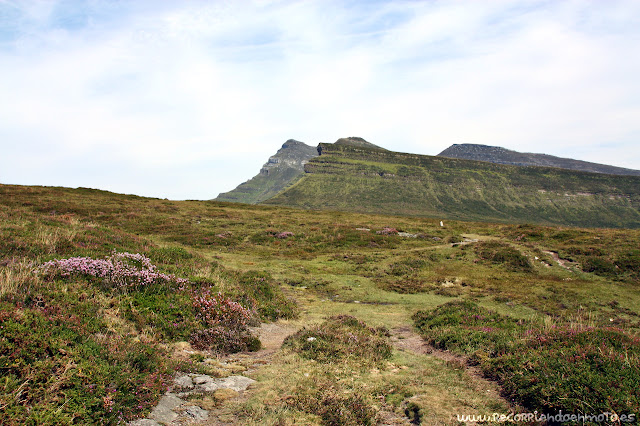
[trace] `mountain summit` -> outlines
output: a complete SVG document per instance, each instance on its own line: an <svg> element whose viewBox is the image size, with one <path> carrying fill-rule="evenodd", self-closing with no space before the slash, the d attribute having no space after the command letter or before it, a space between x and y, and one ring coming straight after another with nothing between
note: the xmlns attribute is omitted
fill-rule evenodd
<svg viewBox="0 0 640 426"><path fill-rule="evenodd" d="M259 203L274 196L302 175L304 171L304 166L309 159L318 155L316 148L294 139L289 139L282 146L262 167L258 175L240 185L231 191L219 194L215 201L226 201L253 204Z"/></svg>
<svg viewBox="0 0 640 426"><path fill-rule="evenodd" d="M358 137L349 137L345 138L340 138L333 144L338 145L343 145L372 149L387 150L383 148L369 142L362 138Z"/></svg>
<svg viewBox="0 0 640 426"><path fill-rule="evenodd" d="M552 167L565 169L607 174L640 176L640 171L607 165L553 156L552 155L531 153L523 153L499 147L476 144L454 144L437 155L437 156L452 158L482 161L494 163L521 166L533 166Z"/></svg>

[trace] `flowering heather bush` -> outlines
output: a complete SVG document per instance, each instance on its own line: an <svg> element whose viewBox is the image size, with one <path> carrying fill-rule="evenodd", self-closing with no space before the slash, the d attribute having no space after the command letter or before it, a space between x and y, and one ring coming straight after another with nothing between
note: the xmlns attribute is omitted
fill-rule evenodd
<svg viewBox="0 0 640 426"><path fill-rule="evenodd" d="M223 326L216 326L205 329L196 331L191 335L191 343L196 348L209 350L223 354L234 353L242 351L255 351L261 348L260 340L256 337L247 329L241 330L233 329Z"/></svg>
<svg viewBox="0 0 640 426"><path fill-rule="evenodd" d="M386 227L381 230L377 231L376 230L376 234L381 235L397 235L398 233L397 229L390 227Z"/></svg>
<svg viewBox="0 0 640 426"><path fill-rule="evenodd" d="M197 348L213 350L222 353L232 353L247 350L258 350L261 342L250 332L248 326L258 318L255 310L246 308L220 293L211 293L210 289L206 289L193 297L193 306L197 317L205 328L192 333L191 343Z"/></svg>
<svg viewBox="0 0 640 426"><path fill-rule="evenodd" d="M106 259L94 259L87 257L75 257L67 259L57 259L45 263L39 269L48 275L67 277L74 275L81 275L100 278L115 287L139 286L150 285L156 283L169 283L173 282L182 285L189 281L179 278L173 275L156 272L156 267L151 263L150 259L139 253L134 254L125 252L121 253L115 252Z"/></svg>
<svg viewBox="0 0 640 426"><path fill-rule="evenodd" d="M196 316L206 327L213 327L222 325L234 328L247 328L256 315L255 311L244 307L239 303L232 300L221 293L214 294L208 289L193 297L193 305L196 311Z"/></svg>

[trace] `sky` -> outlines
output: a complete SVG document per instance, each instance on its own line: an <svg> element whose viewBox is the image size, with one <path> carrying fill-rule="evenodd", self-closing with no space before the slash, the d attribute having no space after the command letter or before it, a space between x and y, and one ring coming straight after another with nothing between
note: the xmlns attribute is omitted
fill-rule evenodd
<svg viewBox="0 0 640 426"><path fill-rule="evenodd" d="M640 0L519 0L455 1L311 0L307 1L89 0L0 0L0 183L9 184L99 188L115 192L170 199L211 199L256 175L263 164L290 138L314 145L350 136L360 137L390 150L435 155L454 143L477 143L640 169Z"/></svg>

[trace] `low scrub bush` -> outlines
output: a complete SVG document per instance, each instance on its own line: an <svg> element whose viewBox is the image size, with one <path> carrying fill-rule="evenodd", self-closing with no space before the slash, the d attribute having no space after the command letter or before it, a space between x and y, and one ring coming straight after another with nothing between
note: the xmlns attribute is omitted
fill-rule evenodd
<svg viewBox="0 0 640 426"><path fill-rule="evenodd" d="M522 322L484 309L469 301L454 301L440 306L432 311L420 311L413 315L414 325L422 334L429 344L441 349L447 349L466 354L470 354L479 349L493 354L503 352L512 344L514 335L523 330L526 325Z"/></svg>
<svg viewBox="0 0 640 426"><path fill-rule="evenodd" d="M594 329L576 330L560 328L530 336L524 343L515 346L513 350L498 357L488 359L482 366L485 374L499 381L505 393L524 406L558 412L593 413L611 412L621 414L640 413L640 342L617 329Z"/></svg>
<svg viewBox="0 0 640 426"><path fill-rule="evenodd" d="M0 406L2 413L0 423L7 424L59 425L64 424L117 424L126 422L151 409L170 381L171 370L161 347L130 338L118 338L106 331L106 324L98 318L92 302L66 299L66 304L47 303L37 307L17 309L7 304L0 305L0 322L2 330L0 341L0 369L2 376L0 383Z"/></svg>
<svg viewBox="0 0 640 426"><path fill-rule="evenodd" d="M544 327L530 321L516 320L493 312L469 302L456 301L441 306L430 312L418 311L414 316L415 325L427 341L437 347L472 356L469 361L479 364L486 375L498 381L507 396L528 409L550 412L561 410L565 412L588 414L607 412L622 414L638 413L640 409L640 397L637 390L640 385L640 340L618 329L606 328L571 328L567 326Z"/></svg>
<svg viewBox="0 0 640 426"><path fill-rule="evenodd" d="M273 321L281 318L288 319L296 317L298 313L297 305L283 294L278 284L269 273L257 271L248 271L235 277L238 287L237 296L240 301L247 306L250 306L257 311L262 320Z"/></svg>
<svg viewBox="0 0 640 426"><path fill-rule="evenodd" d="M181 341L188 340L192 332L199 327L199 323L195 316L190 292L185 291L165 292L132 292L120 299L120 314L135 325L138 330L151 330L164 339L171 341Z"/></svg>
<svg viewBox="0 0 640 426"><path fill-rule="evenodd" d="M389 332L385 327L377 328L370 327L352 316L342 315L331 317L321 324L313 327L305 327L285 340L283 346L291 349L307 359L311 359L325 363L338 362L354 360L360 365L369 365L378 363L391 357L392 347L389 342Z"/></svg>
<svg viewBox="0 0 640 426"><path fill-rule="evenodd" d="M399 276L407 275L415 273L425 266L425 261L421 259L409 258L396 263L392 263L389 267L388 273L392 275Z"/></svg>
<svg viewBox="0 0 640 426"><path fill-rule="evenodd" d="M166 264L173 264L182 262L193 258L193 255L185 249L181 247L163 247L161 248L154 248L149 251L149 257L155 261L159 263Z"/></svg>
<svg viewBox="0 0 640 426"><path fill-rule="evenodd" d="M516 249L507 244L495 241L487 241L485 242L479 243L474 246L476 253L481 260L491 263L503 265L508 270L514 272L531 272L533 268L530 260Z"/></svg>
<svg viewBox="0 0 640 426"><path fill-rule="evenodd" d="M592 273L602 276L621 280L627 278L637 281L640 280L640 250L636 249L622 251L608 256L590 254L577 257L577 261L581 263L583 271Z"/></svg>

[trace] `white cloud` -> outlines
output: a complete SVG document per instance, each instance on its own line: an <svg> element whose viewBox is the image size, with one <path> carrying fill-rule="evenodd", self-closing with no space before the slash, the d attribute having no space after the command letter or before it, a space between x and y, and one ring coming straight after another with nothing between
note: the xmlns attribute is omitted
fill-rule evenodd
<svg viewBox="0 0 640 426"><path fill-rule="evenodd" d="M408 2L350 3L317 1L227 2L14 2L0 1L0 92L9 102L0 102L0 144L5 154L0 162L0 182L93 187L171 198L211 198L256 174L261 163L287 139L294 138L311 144L357 135L393 150L435 154L452 143L468 142L499 145L518 150L568 156L640 169L639 135L640 57L637 47L640 10L637 2Z"/></svg>

